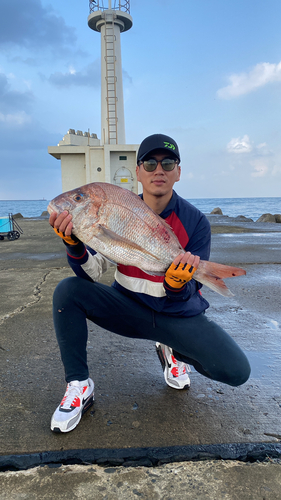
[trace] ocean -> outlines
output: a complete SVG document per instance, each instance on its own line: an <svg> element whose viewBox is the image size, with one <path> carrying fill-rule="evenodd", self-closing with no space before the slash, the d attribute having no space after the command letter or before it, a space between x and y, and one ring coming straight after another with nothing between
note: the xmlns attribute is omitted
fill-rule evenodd
<svg viewBox="0 0 281 500"><path fill-rule="evenodd" d="M281 214L281 197L263 197L253 198L214 198L188 199L188 201L194 205L205 214L210 214L213 209L217 207L221 208L223 214L232 217L236 217L242 215L250 218L256 221L263 213ZM6 216L10 213L14 214L21 213L23 217L32 218L41 216L42 212L47 210L49 200L0 200L0 217Z"/></svg>
<svg viewBox="0 0 281 500"><path fill-rule="evenodd" d="M237 217L241 215L252 219L255 221L262 215L266 213L277 214L281 214L281 197L258 197L256 198L253 197L249 198L216 198L194 199L188 199L188 201L194 205L205 214L210 214L213 209L217 207L221 208L223 214L232 217Z"/></svg>
<svg viewBox="0 0 281 500"><path fill-rule="evenodd" d="M30 218L37 217L41 216L42 212L46 211L49 201L47 200L0 200L0 217L4 217L10 214L10 213L14 215L18 213L21 213L23 217Z"/></svg>

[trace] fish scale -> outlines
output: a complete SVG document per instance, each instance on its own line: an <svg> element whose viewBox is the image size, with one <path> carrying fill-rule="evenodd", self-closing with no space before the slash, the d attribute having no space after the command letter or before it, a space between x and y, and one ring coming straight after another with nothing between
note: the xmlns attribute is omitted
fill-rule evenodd
<svg viewBox="0 0 281 500"><path fill-rule="evenodd" d="M66 210L72 215L73 232L82 242L116 263L134 266L150 274L160 274L164 275L167 269L177 256L184 251L176 236L163 219L149 208L139 196L123 188L107 183L91 183L58 196L51 201L48 207L49 213L55 212L59 213ZM199 266L192 277L196 280L222 295L229 296L233 295L222 279L246 274L244 269L200 260Z"/></svg>
<svg viewBox="0 0 281 500"><path fill-rule="evenodd" d="M138 216L137 218L129 212L127 214L119 210L112 205L108 205L106 208L107 215L105 224L110 228L114 228L114 231L120 236L135 243L142 248L146 249L148 253L147 258L151 260L150 254L154 255L155 259L162 262L165 262L165 267L167 267L173 258L175 252L171 251L170 246L167 253L167 248L163 247L158 241L160 235L162 243L163 230L163 226L158 223L154 228L153 228ZM166 239L175 243L177 255L182 249L179 244L175 239L173 234L168 237L166 233ZM163 266L159 271L163 270Z"/></svg>

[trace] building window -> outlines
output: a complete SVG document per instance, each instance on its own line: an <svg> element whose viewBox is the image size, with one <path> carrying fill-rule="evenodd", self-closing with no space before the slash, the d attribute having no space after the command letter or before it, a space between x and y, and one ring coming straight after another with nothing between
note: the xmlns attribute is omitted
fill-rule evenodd
<svg viewBox="0 0 281 500"><path fill-rule="evenodd" d="M119 156L119 160L122 161L123 161L127 160L127 156Z"/></svg>

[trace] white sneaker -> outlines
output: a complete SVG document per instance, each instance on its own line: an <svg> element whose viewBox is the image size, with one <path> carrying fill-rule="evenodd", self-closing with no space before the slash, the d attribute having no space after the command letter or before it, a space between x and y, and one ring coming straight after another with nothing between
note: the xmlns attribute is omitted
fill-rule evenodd
<svg viewBox="0 0 281 500"><path fill-rule="evenodd" d="M186 389L190 387L190 378L187 372L191 372L190 366L176 359L173 354L173 350L169 347L163 344L156 342L156 350L163 369L165 381L171 387L175 389Z"/></svg>
<svg viewBox="0 0 281 500"><path fill-rule="evenodd" d="M94 382L90 378L83 381L71 381L67 386L66 392L60 404L57 408L52 417L51 424L51 430L56 433L63 432L69 432L75 428L80 421L83 414L92 406L94 399Z"/></svg>

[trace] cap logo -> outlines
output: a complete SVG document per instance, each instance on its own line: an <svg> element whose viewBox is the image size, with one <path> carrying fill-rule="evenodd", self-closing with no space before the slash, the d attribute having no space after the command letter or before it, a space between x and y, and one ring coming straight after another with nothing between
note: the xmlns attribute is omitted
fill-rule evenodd
<svg viewBox="0 0 281 500"><path fill-rule="evenodd" d="M175 150L175 146L172 144L168 142L164 142L165 147L167 147L169 149Z"/></svg>

